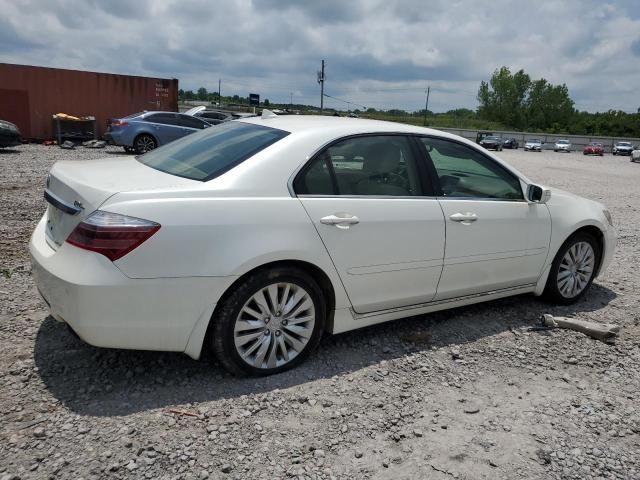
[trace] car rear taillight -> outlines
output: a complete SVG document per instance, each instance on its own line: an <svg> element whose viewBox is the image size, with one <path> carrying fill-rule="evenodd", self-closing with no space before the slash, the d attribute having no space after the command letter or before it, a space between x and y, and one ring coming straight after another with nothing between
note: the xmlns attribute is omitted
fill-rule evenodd
<svg viewBox="0 0 640 480"><path fill-rule="evenodd" d="M116 126L121 127L129 125L127 124L129 123L125 120L115 119L111 121L111 126Z"/></svg>
<svg viewBox="0 0 640 480"><path fill-rule="evenodd" d="M69 244L104 255L112 261L119 259L139 246L159 230L161 225L151 221L110 212L96 210L75 228L66 240Z"/></svg>

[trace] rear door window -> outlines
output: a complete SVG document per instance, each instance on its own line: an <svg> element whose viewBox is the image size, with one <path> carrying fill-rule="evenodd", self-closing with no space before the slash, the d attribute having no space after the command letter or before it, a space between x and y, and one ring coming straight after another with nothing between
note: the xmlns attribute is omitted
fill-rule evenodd
<svg viewBox="0 0 640 480"><path fill-rule="evenodd" d="M423 194L419 170L410 141L407 137L399 135L369 135L344 139L328 147L303 169L294 182L294 189L298 195L338 195L361 196L419 196Z"/></svg>
<svg viewBox="0 0 640 480"><path fill-rule="evenodd" d="M240 122L228 122L184 137L176 141L137 157L138 161L150 167L167 173L186 178L201 181L208 181L222 174L271 145L285 137L290 133L282 130Z"/></svg>

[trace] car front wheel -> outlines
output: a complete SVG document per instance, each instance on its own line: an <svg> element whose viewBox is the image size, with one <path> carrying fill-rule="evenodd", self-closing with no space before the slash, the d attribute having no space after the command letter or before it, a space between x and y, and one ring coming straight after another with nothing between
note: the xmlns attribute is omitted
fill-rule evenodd
<svg viewBox="0 0 640 480"><path fill-rule="evenodd" d="M305 272L296 268L278 268L259 271L240 283L222 303L216 312L211 333L212 348L216 357L226 370L237 376L274 374L290 369L304 360L320 341L326 317L326 307L322 292L315 281Z"/></svg>
<svg viewBox="0 0 640 480"><path fill-rule="evenodd" d="M586 292L592 283L599 264L601 252L597 241L591 234L581 232L569 238L562 246L554 259L544 292L545 297L552 302L561 305L569 305L579 300Z"/></svg>

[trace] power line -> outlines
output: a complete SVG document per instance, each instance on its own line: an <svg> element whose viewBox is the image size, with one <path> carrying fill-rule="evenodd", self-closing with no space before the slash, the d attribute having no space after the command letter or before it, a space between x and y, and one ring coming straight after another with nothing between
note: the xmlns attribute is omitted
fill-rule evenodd
<svg viewBox="0 0 640 480"><path fill-rule="evenodd" d="M348 104L352 105L365 109L368 108L364 106L359 104L335 97L332 96L327 94L324 94L324 97L326 97Z"/></svg>

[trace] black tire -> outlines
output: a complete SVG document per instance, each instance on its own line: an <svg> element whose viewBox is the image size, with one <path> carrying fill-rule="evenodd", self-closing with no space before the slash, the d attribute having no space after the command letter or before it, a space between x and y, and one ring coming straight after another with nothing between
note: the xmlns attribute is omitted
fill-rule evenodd
<svg viewBox="0 0 640 480"><path fill-rule="evenodd" d="M133 148L137 154L143 154L158 147L156 139L152 136L148 134L140 134L134 139L134 143Z"/></svg>
<svg viewBox="0 0 640 480"><path fill-rule="evenodd" d="M290 267L277 267L257 271L238 284L230 294L224 299L216 310L212 319L211 338L211 347L217 359L227 371L237 376L264 376L283 372L296 366L305 360L318 345L325 327L326 319L326 302L320 288L313 278L301 269ZM303 288L310 295L316 314L313 332L306 346L290 361L280 366L273 368L257 368L243 360L235 346L234 333L235 322L245 304L256 293L270 284L284 282L291 283Z"/></svg>
<svg viewBox="0 0 640 480"><path fill-rule="evenodd" d="M616 156L618 154L615 152L616 151L612 152L613 156Z"/></svg>
<svg viewBox="0 0 640 480"><path fill-rule="evenodd" d="M565 241L554 258L543 295L544 298L551 303L559 305L569 305L574 303L584 296L589 289L594 279L599 267L601 259L601 251L597 240L591 235L585 232L578 232ZM564 256L572 246L580 242L585 242L589 243L593 250L595 257L595 263L589 280L583 290L573 297L563 296L558 287L558 277L561 263Z"/></svg>

